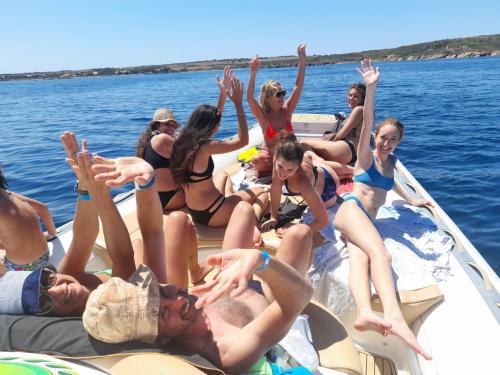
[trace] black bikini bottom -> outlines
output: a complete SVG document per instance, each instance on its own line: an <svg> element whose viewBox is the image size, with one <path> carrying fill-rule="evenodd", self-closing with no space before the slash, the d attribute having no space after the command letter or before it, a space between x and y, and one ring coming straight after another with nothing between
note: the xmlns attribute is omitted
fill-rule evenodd
<svg viewBox="0 0 500 375"><path fill-rule="evenodd" d="M209 207L203 210L195 210L188 207L188 210L192 217L194 221L207 225L210 221L213 216L223 204L225 200L224 195L220 194Z"/></svg>
<svg viewBox="0 0 500 375"><path fill-rule="evenodd" d="M173 190L169 191L159 191L158 193L160 200L161 201L162 209L165 209L168 204L177 192L177 190Z"/></svg>
<svg viewBox="0 0 500 375"><path fill-rule="evenodd" d="M357 154L354 146L352 142L347 139L342 139L342 141L346 142L348 146L350 149L352 157L350 162L347 164L354 164L357 160Z"/></svg>

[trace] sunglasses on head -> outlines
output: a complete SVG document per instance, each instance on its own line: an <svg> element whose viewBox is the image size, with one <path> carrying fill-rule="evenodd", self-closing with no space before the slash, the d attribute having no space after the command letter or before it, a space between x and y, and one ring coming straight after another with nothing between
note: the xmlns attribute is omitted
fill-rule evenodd
<svg viewBox="0 0 500 375"><path fill-rule="evenodd" d="M40 287L39 306L38 315L45 315L51 312L53 308L54 304L53 298L48 294L41 290L47 290L54 286L57 281L57 277L56 273L52 270L48 268L43 268L40 279Z"/></svg>
<svg viewBox="0 0 500 375"><path fill-rule="evenodd" d="M286 90L281 90L283 91L279 91L274 94L277 97L284 97L286 94Z"/></svg>

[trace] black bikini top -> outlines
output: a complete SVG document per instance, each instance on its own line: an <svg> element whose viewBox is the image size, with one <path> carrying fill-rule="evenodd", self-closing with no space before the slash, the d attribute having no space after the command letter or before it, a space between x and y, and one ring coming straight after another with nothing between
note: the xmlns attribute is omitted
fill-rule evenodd
<svg viewBox="0 0 500 375"><path fill-rule="evenodd" d="M143 159L153 166L154 169L165 168L169 168L170 164L170 159L167 158L157 153L153 148L151 144L151 140L149 140L144 149L143 155Z"/></svg>
<svg viewBox="0 0 500 375"><path fill-rule="evenodd" d="M284 183L286 190L287 191L282 193L285 195L292 196L298 196L302 194L300 193L291 191L288 186L288 181L284 179ZM315 186L318 178L318 173L316 165L315 167L314 165L312 169L314 177L314 181L313 186Z"/></svg>
<svg viewBox="0 0 500 375"><path fill-rule="evenodd" d="M211 178L214 170L214 163L212 158L210 155L208 162L207 169L203 172L197 173L199 172L189 171L188 174L188 180L187 178L188 183L197 183L208 179ZM195 179L191 178L193 177L198 177Z"/></svg>

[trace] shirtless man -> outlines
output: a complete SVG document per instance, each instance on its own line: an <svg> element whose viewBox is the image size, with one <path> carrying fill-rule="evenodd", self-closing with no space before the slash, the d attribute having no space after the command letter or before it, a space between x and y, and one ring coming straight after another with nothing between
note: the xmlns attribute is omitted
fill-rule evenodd
<svg viewBox="0 0 500 375"><path fill-rule="evenodd" d="M51 234L55 236L55 228L47 208L45 211L46 206L39 202L15 193L7 191L7 183L0 166L0 248L4 249L6 253L4 264L7 270L33 270L47 263L49 257L46 238L43 233L40 224L38 211L44 214L45 222Z"/></svg>
<svg viewBox="0 0 500 375"><path fill-rule="evenodd" d="M234 211L224 237L223 249L227 251L208 258L209 264L220 268L220 272L213 281L187 291L171 284L159 284L149 268L141 266L128 282L114 278L98 287L90 296L83 317L84 326L91 335L100 340L108 342L121 342L136 340L163 344L167 341L190 352L200 354L217 366L231 373L241 373L250 369L270 347L282 339L297 316L308 303L312 294L312 288L303 277L311 261L312 239L310 229L305 225L298 225L286 232L275 257L270 257L264 252L253 249L253 233L251 229L254 224L253 208L242 201ZM146 172L146 166L131 159L129 168L119 165L115 161L101 158L101 164L92 167L100 173L95 179L107 179L109 185L116 186L129 181ZM264 295L247 287L255 272L263 282Z"/></svg>

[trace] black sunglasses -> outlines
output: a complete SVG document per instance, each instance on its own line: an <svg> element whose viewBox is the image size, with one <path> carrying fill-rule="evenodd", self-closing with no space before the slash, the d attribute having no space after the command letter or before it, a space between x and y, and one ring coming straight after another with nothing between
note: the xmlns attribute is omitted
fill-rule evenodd
<svg viewBox="0 0 500 375"><path fill-rule="evenodd" d="M286 94L286 90L282 90L284 91L279 91L274 94L277 97L282 97L283 95L283 98Z"/></svg>
<svg viewBox="0 0 500 375"><path fill-rule="evenodd" d="M53 308L54 304L53 298L47 293L42 291L42 289L46 290L52 287L56 284L57 280L57 276L55 272L48 268L43 268L40 279L40 289L39 306L38 315L45 315L51 312Z"/></svg>

